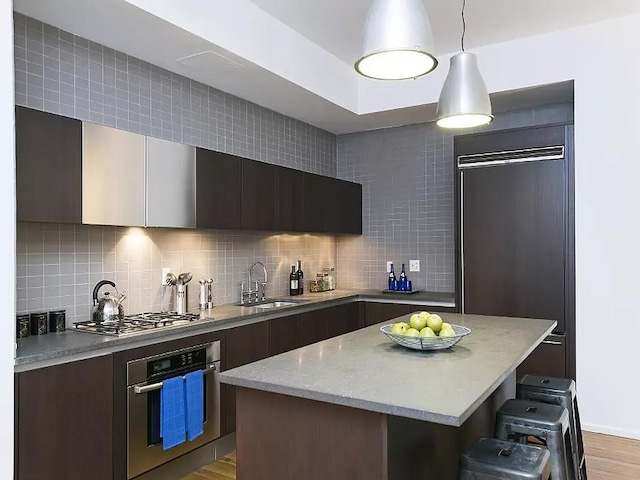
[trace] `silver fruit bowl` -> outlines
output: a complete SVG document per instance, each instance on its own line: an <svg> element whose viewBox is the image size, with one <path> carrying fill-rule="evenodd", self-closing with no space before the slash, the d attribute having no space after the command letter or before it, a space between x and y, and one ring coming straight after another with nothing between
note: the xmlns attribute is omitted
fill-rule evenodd
<svg viewBox="0 0 640 480"><path fill-rule="evenodd" d="M411 336L391 333L393 324L381 326L379 330L397 344L410 349L426 351L447 349L458 343L462 338L471 333L470 329L466 327L451 324L456 336L442 337L433 337Z"/></svg>

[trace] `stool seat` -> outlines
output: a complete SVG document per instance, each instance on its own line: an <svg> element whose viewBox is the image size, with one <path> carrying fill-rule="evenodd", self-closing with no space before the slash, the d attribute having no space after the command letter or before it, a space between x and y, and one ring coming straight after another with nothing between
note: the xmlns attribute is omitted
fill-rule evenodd
<svg viewBox="0 0 640 480"><path fill-rule="evenodd" d="M541 428L550 431L561 431L568 426L569 420L567 409L559 406L523 400L507 400L499 410L498 415L506 422L529 426L533 428Z"/></svg>
<svg viewBox="0 0 640 480"><path fill-rule="evenodd" d="M477 441L463 456L461 460L460 479L482 479L547 480L550 475L550 454L546 449L533 446L484 438Z"/></svg>
<svg viewBox="0 0 640 480"><path fill-rule="evenodd" d="M571 379L549 377L527 374L518 382L517 387L520 390L524 390L535 391L541 393L547 393L555 395L570 393L574 398L576 394L576 387L575 382Z"/></svg>

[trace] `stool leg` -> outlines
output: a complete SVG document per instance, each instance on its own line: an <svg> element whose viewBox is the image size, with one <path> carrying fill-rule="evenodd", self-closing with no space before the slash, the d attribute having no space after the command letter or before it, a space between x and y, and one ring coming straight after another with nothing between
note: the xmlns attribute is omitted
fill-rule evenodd
<svg viewBox="0 0 640 480"><path fill-rule="evenodd" d="M577 400L577 396L574 400L573 410L574 408L575 423L576 439L578 451L578 463L580 470L580 480L587 480L587 476L586 459L584 453L583 437L582 435L580 417Z"/></svg>
<svg viewBox="0 0 640 480"><path fill-rule="evenodd" d="M498 439L499 440L508 440L508 432L506 427L506 423L499 418L498 418L496 422L495 429L495 433L494 438Z"/></svg>
<svg viewBox="0 0 640 480"><path fill-rule="evenodd" d="M566 446L565 434L561 432L553 432L547 438L547 447L551 456L551 476L552 480L571 480L575 477L570 470L568 464L570 461L572 466L571 457L568 444Z"/></svg>

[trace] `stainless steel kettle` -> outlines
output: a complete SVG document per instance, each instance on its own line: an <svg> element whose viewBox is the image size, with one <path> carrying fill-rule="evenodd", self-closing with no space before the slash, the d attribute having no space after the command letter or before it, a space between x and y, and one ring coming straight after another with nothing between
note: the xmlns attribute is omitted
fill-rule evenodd
<svg viewBox="0 0 640 480"><path fill-rule="evenodd" d="M116 289L115 283L107 280L102 280L94 287L93 294L93 303L92 318L95 323L112 322L118 322L122 320L124 316L124 308L122 304L126 297L125 293L119 295L118 298L113 298L108 291L99 299L98 295L100 288L106 285L109 285Z"/></svg>

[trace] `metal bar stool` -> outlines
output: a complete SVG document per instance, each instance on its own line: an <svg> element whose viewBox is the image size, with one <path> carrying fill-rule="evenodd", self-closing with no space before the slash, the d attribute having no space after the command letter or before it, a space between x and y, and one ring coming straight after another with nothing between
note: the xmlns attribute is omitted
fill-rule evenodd
<svg viewBox="0 0 640 480"><path fill-rule="evenodd" d="M550 473L550 454L546 449L538 447L492 439L483 438L478 440L461 458L459 480L492 480L496 479L527 480L548 480Z"/></svg>
<svg viewBox="0 0 640 480"><path fill-rule="evenodd" d="M567 408L569 415L570 431L573 459L576 470L576 479L587 480L587 474L579 412L578 407L575 382L571 379L548 377L532 375L525 375L518 383L516 389L516 398L526 400L557 405Z"/></svg>
<svg viewBox="0 0 640 480"><path fill-rule="evenodd" d="M569 434L569 418L567 409L559 406L522 400L507 400L497 413L495 437L501 440L507 440L527 444L529 435L540 439L545 443L550 455L552 480L576 480L573 464Z"/></svg>

